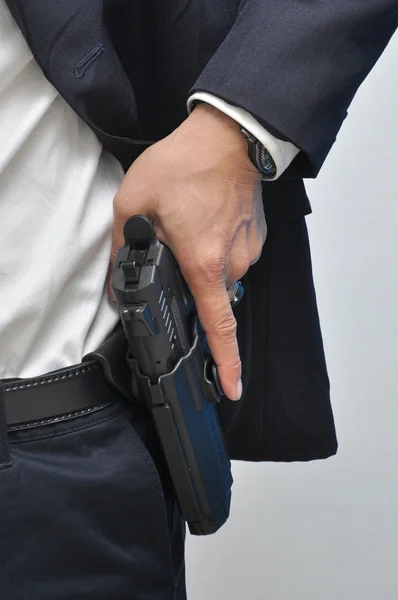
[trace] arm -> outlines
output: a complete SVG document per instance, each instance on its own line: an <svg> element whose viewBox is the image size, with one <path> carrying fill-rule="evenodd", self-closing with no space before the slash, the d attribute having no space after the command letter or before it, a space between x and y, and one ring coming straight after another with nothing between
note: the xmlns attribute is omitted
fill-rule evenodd
<svg viewBox="0 0 398 600"><path fill-rule="evenodd" d="M241 364L236 336L236 322L229 299L227 289L233 282L241 278L260 257L267 232L263 204L260 172L253 166L248 157L247 144L236 121L206 103L201 103L177 129L142 153L129 169L114 200L113 246L111 261L115 260L118 248L124 244L123 227L128 218L135 214L148 216L152 221L158 238L171 249L194 298L200 321L202 325L226 395L232 399L238 399L242 394Z"/></svg>
<svg viewBox="0 0 398 600"><path fill-rule="evenodd" d="M299 151L293 144L279 139L270 133L249 113L240 107L234 106L215 96L202 92L198 92L188 98L188 113L191 113L194 103L198 101L208 103L222 112L238 123L259 140L267 149L270 153L277 169L276 174L273 178L264 179L267 181L272 181L278 179L290 164Z"/></svg>
<svg viewBox="0 0 398 600"><path fill-rule="evenodd" d="M272 134L297 146L301 151L293 162L291 174L307 177L316 176L333 144L347 113L348 108L358 88L378 59L398 25L398 0L242 0L239 12L234 25L195 83L190 93L207 92L247 111Z"/></svg>

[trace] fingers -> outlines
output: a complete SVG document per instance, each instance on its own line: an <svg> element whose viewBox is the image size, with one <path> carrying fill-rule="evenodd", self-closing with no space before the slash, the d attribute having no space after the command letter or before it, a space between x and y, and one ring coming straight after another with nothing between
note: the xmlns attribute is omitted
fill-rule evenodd
<svg viewBox="0 0 398 600"><path fill-rule="evenodd" d="M211 286L196 293L195 301L200 321L204 329L212 356L217 368L225 395L232 400L239 400L242 393L241 370L241 364L238 345L236 336L237 324L229 300L225 285L221 281L218 290Z"/></svg>
<svg viewBox="0 0 398 600"><path fill-rule="evenodd" d="M244 227L236 235L231 247L209 243L206 245L207 251L200 254L195 263L191 260L184 274L195 300L199 318L206 334L210 350L217 368L223 389L227 397L233 400L238 400L242 395L241 364L237 339L237 323L228 296L227 289L234 281L239 280L260 257L266 236L266 227L259 230L254 225L248 228ZM186 261L182 255L179 261L181 266ZM192 257L193 253L187 252L186 255Z"/></svg>
<svg viewBox="0 0 398 600"><path fill-rule="evenodd" d="M242 393L241 364L236 334L237 324L228 296L227 289L235 280L239 280L259 257L266 237L266 227L263 209L261 195L245 186L239 189L239 195L235 184L228 185L228 180L210 175L204 179L202 172L195 170L176 186L182 176L181 170L170 175L168 169L163 172L161 178L150 177L153 167L145 167L145 152L140 169L136 168L136 162L128 173L114 201L114 220L111 262L112 267L118 250L124 243L123 228L127 219L134 214L143 214L149 217L154 224L157 237L170 248L193 295L199 318L206 334L211 354L217 367L222 387L227 397L234 400L240 399ZM149 186L150 181L158 183ZM162 188L157 187L162 180Z"/></svg>
<svg viewBox="0 0 398 600"><path fill-rule="evenodd" d="M209 239L207 244L195 252L186 252L177 257L182 273L194 297L199 319L206 335L210 351L215 362L224 392L229 399L238 400L241 395L241 363L236 335L237 325L230 303L226 287L227 271L227 253L223 243L212 243ZM186 256L190 256L189 261Z"/></svg>

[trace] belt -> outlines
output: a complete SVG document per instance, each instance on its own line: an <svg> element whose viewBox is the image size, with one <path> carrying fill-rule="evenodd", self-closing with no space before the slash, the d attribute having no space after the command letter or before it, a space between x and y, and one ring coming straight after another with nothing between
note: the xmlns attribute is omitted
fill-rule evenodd
<svg viewBox="0 0 398 600"><path fill-rule="evenodd" d="M9 380L3 380L1 387L3 397L6 421L8 428L15 429L38 426L47 423L76 417L102 408L115 401L115 390L106 382L101 365L97 362L88 362L80 365L56 371L43 376L25 379Z"/></svg>
<svg viewBox="0 0 398 600"><path fill-rule="evenodd" d="M126 344L122 329L119 325L105 341L98 350L87 355L81 364L51 372L38 377L19 379L0 380L0 393L3 397L6 423L9 429L22 429L73 418L98 410L123 397L131 401L131 377L125 360Z"/></svg>

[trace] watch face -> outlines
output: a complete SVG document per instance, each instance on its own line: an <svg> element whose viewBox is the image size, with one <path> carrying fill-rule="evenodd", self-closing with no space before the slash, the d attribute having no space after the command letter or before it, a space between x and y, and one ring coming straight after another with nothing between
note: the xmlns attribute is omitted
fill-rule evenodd
<svg viewBox="0 0 398 600"><path fill-rule="evenodd" d="M271 177L275 176L277 171L275 163L270 154L268 150L261 143L259 150L258 156L259 162L260 167L261 165L261 170L266 176Z"/></svg>

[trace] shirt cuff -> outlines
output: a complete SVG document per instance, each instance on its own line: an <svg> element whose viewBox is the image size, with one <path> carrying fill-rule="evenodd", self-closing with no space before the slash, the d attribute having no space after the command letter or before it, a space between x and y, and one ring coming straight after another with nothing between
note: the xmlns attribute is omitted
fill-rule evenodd
<svg viewBox="0 0 398 600"><path fill-rule="evenodd" d="M250 113L239 107L234 106L215 96L206 92L196 92L189 97L187 104L188 115L192 111L194 103L197 101L205 102L213 106L237 122L263 144L267 149L274 161L276 168L276 173L275 177L266 179L266 181L272 181L278 179L287 168L298 153L299 149L291 143L279 139L268 132Z"/></svg>

